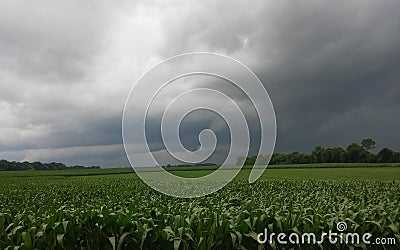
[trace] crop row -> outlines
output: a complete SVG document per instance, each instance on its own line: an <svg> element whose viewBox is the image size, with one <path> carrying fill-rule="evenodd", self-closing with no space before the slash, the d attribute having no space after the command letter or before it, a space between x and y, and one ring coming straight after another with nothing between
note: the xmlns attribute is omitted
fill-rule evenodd
<svg viewBox="0 0 400 250"><path fill-rule="evenodd" d="M341 244L331 245L327 241L319 245L281 245L275 240L262 245L257 242L257 235L266 228L273 233L313 233L319 235L330 230L337 232L336 223L343 221L348 225L347 231L362 234L366 232L370 233L375 237L394 237L400 242L399 228L400 216L400 183L396 181L391 182L291 180L259 181L251 185L241 181L235 181L217 193L205 197L193 199L179 199L160 194L150 189L136 178L129 176L102 176L98 177L40 178L3 178L0 184L0 248L19 249L204 249L222 249L241 248L254 249L267 247L278 248L350 248L355 246Z"/></svg>

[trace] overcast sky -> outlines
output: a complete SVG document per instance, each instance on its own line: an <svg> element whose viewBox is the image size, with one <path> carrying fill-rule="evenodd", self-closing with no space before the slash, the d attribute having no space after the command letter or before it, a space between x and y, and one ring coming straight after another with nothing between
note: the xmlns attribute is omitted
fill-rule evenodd
<svg viewBox="0 0 400 250"><path fill-rule="evenodd" d="M133 84L149 68L164 59L182 53L196 51L216 52L233 57L251 68L263 82L269 93L275 109L278 133L275 152L310 151L317 145L342 147L366 137L376 139L378 148L387 147L400 151L400 2L395 0L301 1L160 1L30 1L0 1L0 158L21 161L63 162L69 165L100 165L104 167L129 166L122 146L121 121L124 103ZM187 126L182 134L184 142L190 143L205 126L193 115L197 125ZM210 116L205 124L217 118Z"/></svg>

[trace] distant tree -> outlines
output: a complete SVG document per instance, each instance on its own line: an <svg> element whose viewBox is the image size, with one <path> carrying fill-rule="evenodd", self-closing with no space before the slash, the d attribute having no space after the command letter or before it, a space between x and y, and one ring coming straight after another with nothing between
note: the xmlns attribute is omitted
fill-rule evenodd
<svg viewBox="0 0 400 250"><path fill-rule="evenodd" d="M56 170L75 169L80 169L101 168L98 166L94 166L90 167L80 166L66 167L66 165L62 163L55 163L57 162L47 163L35 162L31 163L26 161L22 162L16 162L14 161L10 162L6 160L0 160L0 170L12 171L25 170Z"/></svg>
<svg viewBox="0 0 400 250"><path fill-rule="evenodd" d="M249 165L253 166L254 165L257 158L257 156L253 156L248 158L247 158L245 162L245 165Z"/></svg>
<svg viewBox="0 0 400 250"><path fill-rule="evenodd" d="M322 146L317 146L312 152L313 162L316 163L321 163L326 162L324 158L325 156L324 157L325 148L321 147Z"/></svg>
<svg viewBox="0 0 400 250"><path fill-rule="evenodd" d="M287 163L294 164L304 164L311 163L312 161L312 157L311 155L298 152L294 152L292 153L287 155L286 157Z"/></svg>
<svg viewBox="0 0 400 250"><path fill-rule="evenodd" d="M387 163L394 162L394 157L392 156L395 156L395 152L387 148L382 148L378 153L377 157L377 161L381 163Z"/></svg>
<svg viewBox="0 0 400 250"><path fill-rule="evenodd" d="M376 155L372 153L368 153L367 157L367 161L365 162L372 163L376 163L377 161L377 155Z"/></svg>
<svg viewBox="0 0 400 250"><path fill-rule="evenodd" d="M350 162L358 162L362 163L367 161L368 152L365 151L360 145L356 143L351 143L346 149L347 157L347 161Z"/></svg>
<svg viewBox="0 0 400 250"><path fill-rule="evenodd" d="M65 164L61 163L52 162L52 163L47 164L49 169L54 170L62 170L66 169L66 168Z"/></svg>
<svg viewBox="0 0 400 250"><path fill-rule="evenodd" d="M8 166L8 161L4 160L0 160L0 170L7 170Z"/></svg>
<svg viewBox="0 0 400 250"><path fill-rule="evenodd" d="M340 163L344 163L348 162L348 158L347 153L344 149L340 154L339 157L340 160L339 161Z"/></svg>
<svg viewBox="0 0 400 250"><path fill-rule="evenodd" d="M294 152L286 154L282 153L274 153L269 162L270 165L279 164L297 164L320 163L365 163L388 162L400 162L400 152L395 152L387 148L382 149L377 155L368 151L375 148L375 141L369 138L361 140L361 144L353 143L349 145L346 149L340 148L342 147L326 148L319 146L315 147L311 154L307 154L299 152ZM250 157L238 157L238 163L244 161L245 161L245 165L254 165L254 164L258 156L252 156ZM259 154L257 162L266 162L268 158Z"/></svg>
<svg viewBox="0 0 400 250"><path fill-rule="evenodd" d="M371 149L375 148L375 146L376 142L373 140L369 138L365 138L367 139L363 139L361 142L362 148L367 151L371 150Z"/></svg>
<svg viewBox="0 0 400 250"><path fill-rule="evenodd" d="M289 153L291 154L287 155L289 162L287 163L293 164L297 164L301 163L301 153L297 152L292 152L294 153Z"/></svg>
<svg viewBox="0 0 400 250"><path fill-rule="evenodd" d="M345 150L340 147L334 147L336 148L332 148L331 153L331 158L332 162L339 163L337 162L342 162L341 156L344 152L345 154Z"/></svg>
<svg viewBox="0 0 400 250"><path fill-rule="evenodd" d="M286 155L281 153L274 153L271 159L270 163L271 165L278 164L285 164L286 162Z"/></svg>
<svg viewBox="0 0 400 250"><path fill-rule="evenodd" d="M332 150L330 148L326 148L322 153L322 158L323 162L327 163L331 163L332 161Z"/></svg>
<svg viewBox="0 0 400 250"><path fill-rule="evenodd" d="M400 152L394 152L392 156L393 158L393 162L399 163L400 161Z"/></svg>
<svg viewBox="0 0 400 250"><path fill-rule="evenodd" d="M31 165L32 164L26 161L25 161L19 164L20 166L20 168L18 169L25 170L32 170L35 168Z"/></svg>

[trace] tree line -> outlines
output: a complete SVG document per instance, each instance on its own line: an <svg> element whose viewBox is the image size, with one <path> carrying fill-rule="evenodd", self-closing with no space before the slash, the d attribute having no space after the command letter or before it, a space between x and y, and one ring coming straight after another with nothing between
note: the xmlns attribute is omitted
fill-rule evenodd
<svg viewBox="0 0 400 250"><path fill-rule="evenodd" d="M370 151L375 148L375 141L369 138L362 140L360 144L356 143L353 143L349 145L344 149L340 147L328 148L318 146L309 154L298 152L293 152L288 154L278 153L274 153L272 156L269 164L300 164L323 163L393 163L400 162L400 152L396 152L388 148L383 148L376 154ZM251 157L247 157L244 164L247 165L254 165L257 157L256 155ZM244 159L238 160L238 162Z"/></svg>
<svg viewBox="0 0 400 250"><path fill-rule="evenodd" d="M100 169L100 166L91 166L89 167L77 165L75 166L66 166L65 164L61 163L51 162L53 163L29 162L25 161L23 162L19 162L3 160L0 160L0 171L6 171L27 170L58 170L79 169Z"/></svg>

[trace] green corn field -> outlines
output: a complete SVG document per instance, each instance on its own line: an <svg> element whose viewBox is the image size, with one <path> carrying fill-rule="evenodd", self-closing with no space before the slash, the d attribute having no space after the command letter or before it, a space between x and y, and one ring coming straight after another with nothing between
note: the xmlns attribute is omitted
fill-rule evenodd
<svg viewBox="0 0 400 250"><path fill-rule="evenodd" d="M364 244L331 243L327 241L317 244L280 244L277 239L261 244L257 241L257 235L266 229L275 233L313 233L319 235L330 230L337 232L337 222L347 222L347 232L370 233L373 239L378 237L395 238L397 244L372 246L376 249L399 249L400 237L400 182L396 180L370 180L364 179L354 180L302 178L264 178L252 184L247 184L247 179L240 176L220 191L202 198L190 199L178 199L161 194L148 187L133 173L94 175L30 175L25 172L23 177L5 173L0 178L0 249L265 249L366 249L372 247Z"/></svg>

